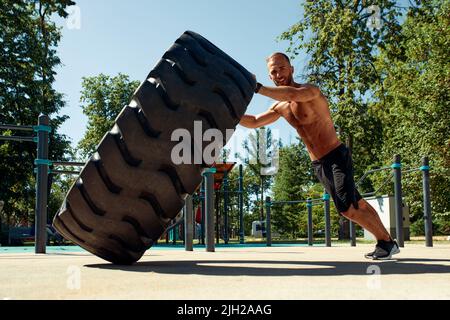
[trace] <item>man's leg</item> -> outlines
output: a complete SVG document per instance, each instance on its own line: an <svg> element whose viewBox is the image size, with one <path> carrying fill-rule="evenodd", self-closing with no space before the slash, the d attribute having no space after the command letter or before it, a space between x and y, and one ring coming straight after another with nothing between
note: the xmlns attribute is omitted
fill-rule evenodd
<svg viewBox="0 0 450 320"><path fill-rule="evenodd" d="M361 199L358 203L359 208L356 210L352 204L347 212L340 213L345 217L350 220L356 223L374 235L377 240L391 241L391 238L388 232L382 223L376 210L365 200Z"/></svg>

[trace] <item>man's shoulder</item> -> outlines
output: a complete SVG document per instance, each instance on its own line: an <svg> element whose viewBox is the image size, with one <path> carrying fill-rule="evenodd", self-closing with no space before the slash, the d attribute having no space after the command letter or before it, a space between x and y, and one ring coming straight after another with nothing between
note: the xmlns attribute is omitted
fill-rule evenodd
<svg viewBox="0 0 450 320"><path fill-rule="evenodd" d="M320 93L320 89L318 85L311 83L305 83L300 85L300 88L307 88L315 90L318 90Z"/></svg>
<svg viewBox="0 0 450 320"><path fill-rule="evenodd" d="M273 104L269 109L270 110L275 112L281 114L281 113L285 108L289 106L290 103L286 101L281 101Z"/></svg>

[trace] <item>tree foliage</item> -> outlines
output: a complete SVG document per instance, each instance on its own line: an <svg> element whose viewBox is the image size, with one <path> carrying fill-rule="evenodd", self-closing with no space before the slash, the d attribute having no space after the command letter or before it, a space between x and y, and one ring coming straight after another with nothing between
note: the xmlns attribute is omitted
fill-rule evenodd
<svg viewBox="0 0 450 320"><path fill-rule="evenodd" d="M402 157L405 168L419 167L423 156L429 155L432 169L431 174L432 208L436 223L440 220L448 220L440 232L450 232L450 220L450 99L449 95L450 83L450 61L449 57L450 37L450 3L445 1L429 1L416 8L411 8L403 25L400 42L386 45L377 58L377 68L382 76L382 88L377 88L378 101L374 101L373 108L383 124L383 144L380 158L389 160L392 154L399 153ZM421 173L415 173L404 176L403 183L405 196L412 213L412 220L423 224Z"/></svg>
<svg viewBox="0 0 450 320"><path fill-rule="evenodd" d="M102 74L92 77L87 77L83 78L82 86L81 99L83 112L88 118L88 122L87 129L83 138L80 142L78 146L83 157L89 157L95 150L98 144L106 133L113 127L116 118L125 105L129 103L133 94L140 83L137 81L130 81L129 76L120 73L113 77Z"/></svg>
<svg viewBox="0 0 450 320"><path fill-rule="evenodd" d="M62 94L57 92L53 87L55 79L56 69L61 63L56 53L56 48L60 40L61 34L55 24L51 20L51 16L55 14L64 17L68 14L64 10L75 2L64 0L43 0L37 1L21 0L17 1L2 0L0 6L0 123L7 124L30 125L36 125L39 114L43 113L49 115L51 119L52 132L50 136L50 144L49 155L50 159L63 160L70 143L65 136L58 133L58 129L67 117L58 113L65 104ZM23 143L13 142L0 142L0 197L5 203L2 220L10 224L27 223L34 210L35 186L33 169L36 156L36 145L28 142ZM22 135L18 132L4 131L0 134L9 135ZM30 135L29 131L23 135Z"/></svg>

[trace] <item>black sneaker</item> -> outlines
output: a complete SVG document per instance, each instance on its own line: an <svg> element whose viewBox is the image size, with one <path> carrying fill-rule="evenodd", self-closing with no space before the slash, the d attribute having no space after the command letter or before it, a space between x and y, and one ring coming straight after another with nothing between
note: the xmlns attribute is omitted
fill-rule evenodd
<svg viewBox="0 0 450 320"><path fill-rule="evenodd" d="M368 252L370 253L365 254L365 258L369 259L373 259L373 257L378 247L379 242L378 241L374 251L372 252Z"/></svg>
<svg viewBox="0 0 450 320"><path fill-rule="evenodd" d="M399 246L395 240L387 241L379 240L374 251L365 255L366 258L374 260L388 260L392 258L392 255L397 254L400 252Z"/></svg>

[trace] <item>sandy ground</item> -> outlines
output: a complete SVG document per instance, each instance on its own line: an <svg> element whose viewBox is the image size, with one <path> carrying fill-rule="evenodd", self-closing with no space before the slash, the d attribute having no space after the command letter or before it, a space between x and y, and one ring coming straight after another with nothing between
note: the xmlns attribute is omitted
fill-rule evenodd
<svg viewBox="0 0 450 320"><path fill-rule="evenodd" d="M213 300L268 299L272 300L337 299L450 299L450 244L427 248L422 245L409 245L391 261L378 262L366 260L362 255L372 249L372 245L359 245L355 247L342 246L329 248L323 247L221 248L212 254L198 248L193 253L181 250L151 250L134 266L115 266L86 252L52 253L45 255L37 255L30 253L0 253L0 299L104 299Z"/></svg>

